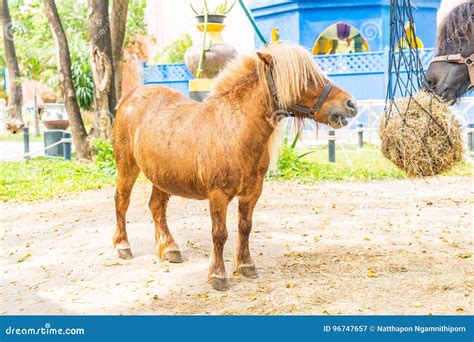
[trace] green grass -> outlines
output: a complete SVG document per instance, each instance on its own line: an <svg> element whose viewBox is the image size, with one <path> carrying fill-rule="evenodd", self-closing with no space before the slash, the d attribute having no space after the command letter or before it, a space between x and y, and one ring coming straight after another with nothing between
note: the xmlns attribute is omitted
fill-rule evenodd
<svg viewBox="0 0 474 342"><path fill-rule="evenodd" d="M58 158L37 158L30 161L12 162L0 162L0 201L20 202L56 198L90 189L98 189L115 183L116 175L112 148L109 143L97 140L94 144L95 155L93 161L89 163L81 163L74 161L68 161ZM271 174L268 178L276 181L287 180L296 180L302 182L329 181L361 181L387 179L399 179L406 178L405 174L396 168L382 156L375 146L366 145L364 149L360 150L355 147L345 147L346 151L350 158L352 167L339 146L336 152L336 163L328 163L327 146L323 146L310 150L293 150L287 146L283 149L278 162L279 170ZM465 176L474 176L474 169L472 164L462 164L446 175ZM304 157L298 157L309 152Z"/></svg>
<svg viewBox="0 0 474 342"><path fill-rule="evenodd" d="M397 168L383 156L376 146L366 144L362 150L354 146L344 147L344 151L339 145L336 149L336 163L328 163L328 151L327 146L322 146L309 150L293 150L288 147L284 147L278 162L278 171L273 173L270 177L277 180L281 179L286 180L298 180L304 182L325 181L359 181L393 179L401 179L406 178L406 174ZM453 176L474 176L474 169L473 164L463 163L450 172L444 175Z"/></svg>
<svg viewBox="0 0 474 342"><path fill-rule="evenodd" d="M20 132L16 134L0 135L0 142L19 142L23 141L23 134ZM35 136L36 135L30 133L30 142L42 142L43 140L43 135Z"/></svg>
<svg viewBox="0 0 474 342"><path fill-rule="evenodd" d="M10 162L0 162L0 201L10 201L17 202L47 199L60 197L72 193L77 193L85 190L101 188L105 186L114 184L116 179L115 165L113 157L113 150L109 143L97 140L94 145L95 156L93 161L89 163L82 163L75 161L67 161L61 158L36 158L30 161Z"/></svg>
<svg viewBox="0 0 474 342"><path fill-rule="evenodd" d="M6 162L0 163L0 201L6 201L10 200L16 202L55 198L71 193L75 193L90 189L98 189L115 182L115 174L105 171L96 163L81 163L74 161L66 161L61 159L41 158L37 158L31 161L13 162Z"/></svg>

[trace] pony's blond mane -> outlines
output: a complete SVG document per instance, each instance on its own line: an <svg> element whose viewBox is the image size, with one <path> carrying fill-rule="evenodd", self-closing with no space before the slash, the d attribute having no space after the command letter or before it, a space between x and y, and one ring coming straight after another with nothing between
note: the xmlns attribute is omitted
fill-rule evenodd
<svg viewBox="0 0 474 342"><path fill-rule="evenodd" d="M301 46L287 42L273 43L261 50L261 52L272 56L273 64L272 71L281 106L287 108L301 98L311 85L324 83L325 77L314 61L310 53ZM216 79L211 95L222 95L229 92L234 86L247 82L249 73L254 72L258 73L259 82L265 94L270 109L273 101L265 72L265 64L256 54L251 57L247 56L243 56L231 61Z"/></svg>
<svg viewBox="0 0 474 342"><path fill-rule="evenodd" d="M325 76L318 67L310 53L301 46L294 44L285 42L268 45L262 52L271 55L273 60L272 72L281 107L286 108L298 101L307 90L311 86L324 84ZM259 64L260 74L260 81L262 85L267 93L267 98L272 101L267 79L264 68L264 63L257 57Z"/></svg>
<svg viewBox="0 0 474 342"><path fill-rule="evenodd" d="M310 53L302 47L292 43L285 42L281 43L272 43L260 51L265 54L272 55L272 72L281 107L286 108L298 101L310 86L319 85L323 86L326 78L313 59ZM225 68L215 80L210 96L220 96L249 87L249 82L255 82L255 77L248 77L256 73L259 85L265 95L265 101L270 112L274 106L274 101L271 95L265 68L265 64L256 54L252 56L242 56L228 63ZM270 158L270 169L275 169L284 131L284 122L281 122L275 129L268 142L268 150Z"/></svg>

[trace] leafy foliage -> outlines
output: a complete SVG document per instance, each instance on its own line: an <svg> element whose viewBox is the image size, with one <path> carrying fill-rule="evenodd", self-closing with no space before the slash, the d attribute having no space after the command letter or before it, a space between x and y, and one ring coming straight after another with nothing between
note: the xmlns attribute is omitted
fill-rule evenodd
<svg viewBox="0 0 474 342"><path fill-rule="evenodd" d="M139 34L141 35L146 34L146 22L145 20L146 0L131 0L129 6L127 20L127 27L125 39L125 47L128 44L130 36Z"/></svg>
<svg viewBox="0 0 474 342"><path fill-rule="evenodd" d="M80 49L76 47L72 50L71 57L72 62L71 67L73 81L75 88L78 104L81 109L88 110L92 108L94 94L93 81L93 77L92 72L91 65L89 61L89 55L84 49Z"/></svg>
<svg viewBox="0 0 474 342"><path fill-rule="evenodd" d="M10 0L9 4L12 20L16 51L20 66L22 77L37 80L48 85L57 91L59 90L57 71L56 50L50 28L44 10L43 0ZM63 27L66 33L71 50L73 78L76 89L80 107L84 109L89 109L92 102L92 77L90 63L87 18L87 0L62 0L56 2ZM136 34L142 34L146 32L145 17L146 0L132 0L129 6L126 37ZM2 36L0 34L0 65L6 65Z"/></svg>
<svg viewBox="0 0 474 342"><path fill-rule="evenodd" d="M103 171L98 163L82 163L74 161L66 161L62 159L41 158L37 158L30 161L12 162L4 162L0 163L0 201L7 201L11 200L17 202L53 198L85 190L102 188L115 182L115 175Z"/></svg>
<svg viewBox="0 0 474 342"><path fill-rule="evenodd" d="M94 158L96 164L102 171L107 173L111 175L116 175L116 167L115 163L113 147L111 143L107 141L100 139L96 139L93 143L93 149L95 157Z"/></svg>
<svg viewBox="0 0 474 342"><path fill-rule="evenodd" d="M163 53L160 57L160 63L184 63L184 57L185 53L189 47L191 47L193 43L190 34L184 34L181 38L174 41L168 46L163 49Z"/></svg>
<svg viewBox="0 0 474 342"><path fill-rule="evenodd" d="M116 172L113 148L110 142L96 139L93 143L94 157L92 163L81 163L74 161L68 161L58 158L36 158L30 161L14 162L0 162L0 201L13 201L18 202L52 198L89 189L95 189L114 184L116 179ZM343 159L339 151L337 163L333 164L326 163L327 157L327 150L323 146L312 150L310 154L284 146L278 161L278 172L268 176L274 180L294 180L305 182L344 180L344 181L382 179L406 178L404 173L398 170L384 158L375 146L368 146L361 150L354 148L346 147L354 165L350 166ZM473 165L465 164L452 171L448 175L474 176Z"/></svg>
<svg viewBox="0 0 474 342"><path fill-rule="evenodd" d="M321 157L320 162L308 160L307 158L298 156L297 152L289 147L285 147L282 152L278 161L278 173L272 177L288 180L298 180L306 182L311 182L323 180L367 180L393 178L405 178L405 174L393 167L383 168L366 167L355 165L352 167L347 166L342 163L333 164L322 162L323 160L327 160L327 156L318 155Z"/></svg>
<svg viewBox="0 0 474 342"><path fill-rule="evenodd" d="M208 9L208 14L227 15L233 8L235 6L236 0L231 1L227 0L224 0L224 1L220 3L213 9ZM191 1L190 6L193 11L196 15L201 15L205 14L206 10L208 7L206 1L208 0L202 0L203 6L201 9L197 10Z"/></svg>
<svg viewBox="0 0 474 342"><path fill-rule="evenodd" d="M357 181L388 179L395 179L406 178L405 173L397 168L382 156L381 152L374 145L366 145L361 151L355 147L346 147L345 149L351 160L352 165L348 163L341 149L337 148L336 159L336 163L331 163L327 162L328 158L327 146L318 147L308 151L299 151L285 145L279 157L277 165L278 170L271 175L270 178L288 180L296 180L306 182L312 182L324 180L332 180ZM472 166L464 164L445 175L473 175L474 173Z"/></svg>

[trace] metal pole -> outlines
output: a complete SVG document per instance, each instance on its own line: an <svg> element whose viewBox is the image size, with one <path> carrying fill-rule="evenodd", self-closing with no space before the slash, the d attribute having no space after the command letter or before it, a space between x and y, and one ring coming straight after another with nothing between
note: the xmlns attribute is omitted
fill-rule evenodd
<svg viewBox="0 0 474 342"><path fill-rule="evenodd" d="M469 151L473 151L474 149L474 124L468 124L468 145Z"/></svg>
<svg viewBox="0 0 474 342"><path fill-rule="evenodd" d="M39 125L39 113L38 109L37 92L37 83L38 82L34 81L35 88L34 101L34 113L35 131L35 135L36 137L40 136Z"/></svg>
<svg viewBox="0 0 474 342"><path fill-rule="evenodd" d="M252 16L246 6L243 2L243 0L239 0L239 2L244 12L257 35L263 44L263 45L267 45L267 42L265 38L259 29L254 20Z"/></svg>
<svg viewBox="0 0 474 342"><path fill-rule="evenodd" d="M69 160L71 160L71 149L72 137L71 133L67 132L64 132L63 135L62 144L63 142L63 147L64 159Z"/></svg>
<svg viewBox="0 0 474 342"><path fill-rule="evenodd" d="M371 144L372 142L372 136L371 132L372 124L373 106L372 101L369 102L368 115L368 143Z"/></svg>
<svg viewBox="0 0 474 342"><path fill-rule="evenodd" d="M363 148L363 124L359 124L358 127L358 146L359 148Z"/></svg>
<svg viewBox="0 0 474 342"><path fill-rule="evenodd" d="M329 158L329 162L334 163L335 163L336 157L335 152L336 154L335 145L335 141L336 139L334 130L330 130L328 134L328 146Z"/></svg>
<svg viewBox="0 0 474 342"><path fill-rule="evenodd" d="M30 158L30 148L29 133L29 129L28 127L24 127L23 129L23 133L24 151L24 158L25 160L29 160Z"/></svg>

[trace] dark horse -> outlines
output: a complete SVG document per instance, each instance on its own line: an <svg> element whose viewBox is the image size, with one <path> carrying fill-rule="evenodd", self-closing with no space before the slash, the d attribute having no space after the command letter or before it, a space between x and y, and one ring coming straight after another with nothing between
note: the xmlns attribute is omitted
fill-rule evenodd
<svg viewBox="0 0 474 342"><path fill-rule="evenodd" d="M194 199L209 199L212 230L213 249L208 280L215 289L222 290L228 286L222 251L227 238L226 218L228 203L235 197L239 197L239 214L237 250L234 269L248 277L257 277L257 272L249 251L249 236L252 226L253 211L261 193L265 174L269 166L272 137L276 131L271 114L296 110L304 116L338 129L347 124L347 118L355 117L357 110L353 97L329 81L317 67L309 53L301 47L289 44L276 44L267 47L253 56L239 58L227 66L216 80L213 92L204 102L198 103L171 89L152 85L140 87L122 101L118 108L113 135L114 148L118 174L117 192L115 197L117 221L114 243L120 257L126 259L131 258L132 254L126 231L126 213L129 203L131 190L140 171L153 183L153 189L149 204L155 224L156 253L160 258L173 262L182 262L180 250L167 226L166 207L171 195Z"/></svg>
<svg viewBox="0 0 474 342"><path fill-rule="evenodd" d="M447 101L453 103L463 95L473 89L474 85L474 1L471 0L454 8L447 16L440 25L437 43L436 55L429 67L426 76L426 81L427 87L431 89L438 95Z"/></svg>

